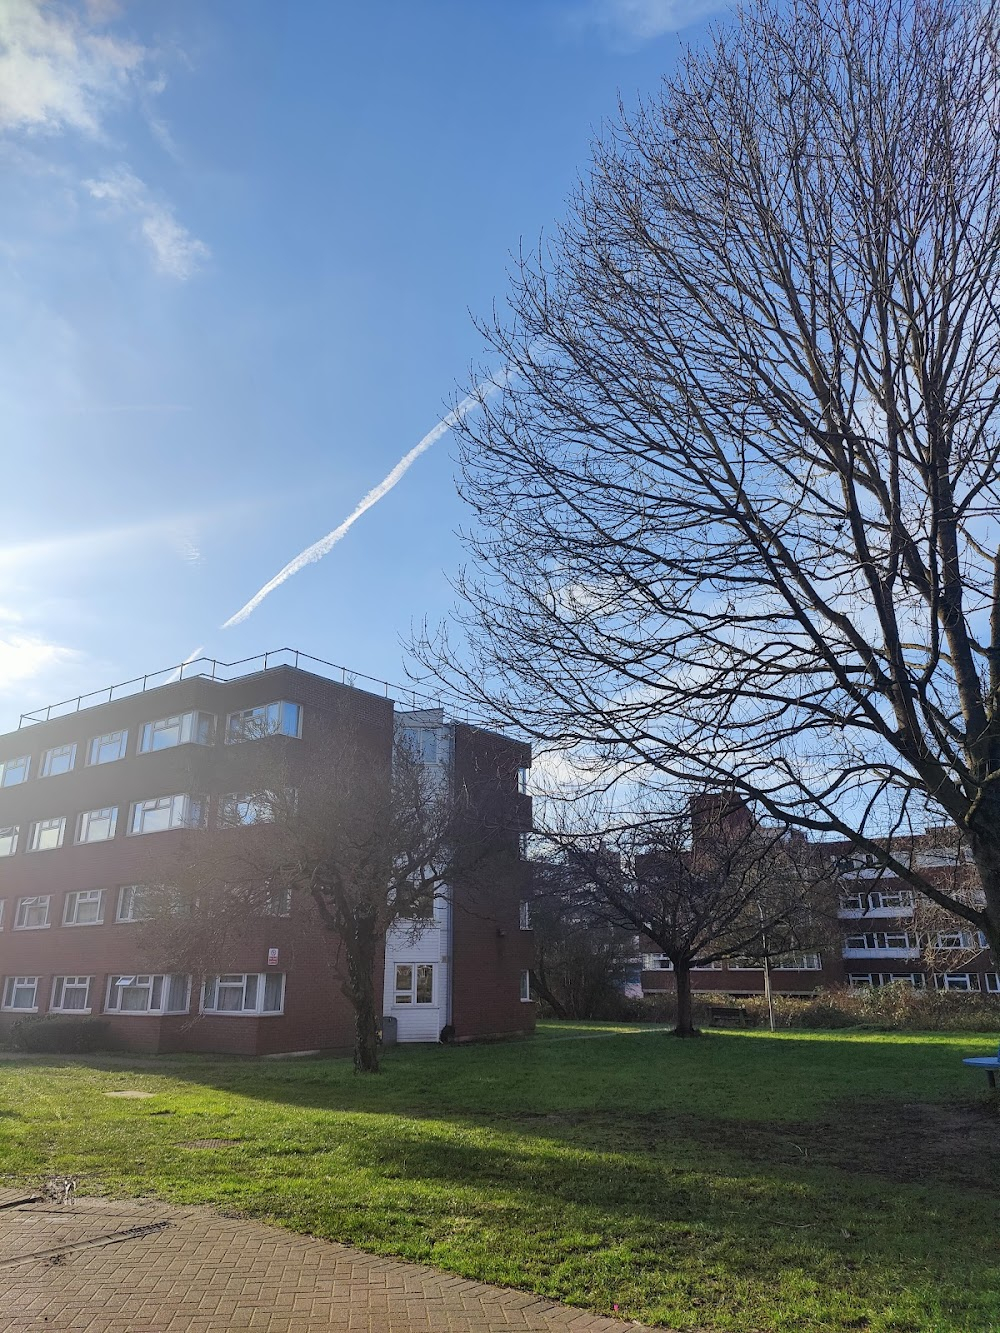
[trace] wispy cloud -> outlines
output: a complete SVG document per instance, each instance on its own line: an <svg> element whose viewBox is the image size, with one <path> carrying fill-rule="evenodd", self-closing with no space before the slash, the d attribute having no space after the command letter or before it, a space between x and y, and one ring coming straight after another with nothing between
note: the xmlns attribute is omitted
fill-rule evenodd
<svg viewBox="0 0 1000 1333"><path fill-rule="evenodd" d="M101 121L108 107L128 94L146 56L142 47L88 27L81 12L35 0L4 0L0 5L0 129L24 129L37 132L55 132L71 129L97 137L101 132ZM91 23L100 23L103 16L90 10Z"/></svg>
<svg viewBox="0 0 1000 1333"><path fill-rule="evenodd" d="M0 624L0 695L8 694L30 682L41 684L42 680L58 669L77 661L81 655L76 651L32 633Z"/></svg>
<svg viewBox="0 0 1000 1333"><path fill-rule="evenodd" d="M93 198L106 204L114 214L125 216L133 221L149 248L158 271L181 280L191 277L210 252L206 244L196 238L176 220L172 209L166 204L154 198L148 187L123 164L99 178L84 181L84 187Z"/></svg>
<svg viewBox="0 0 1000 1333"><path fill-rule="evenodd" d="M649 41L678 31L726 8L726 0L590 0L578 14L578 21L603 28L613 35L634 42Z"/></svg>
<svg viewBox="0 0 1000 1333"><path fill-rule="evenodd" d="M223 629L231 628L248 618L269 594L309 564L319 561L344 537L358 519L394 488L419 456L505 384L509 373L505 371L500 375L479 385L474 392L460 401L457 406L432 428L359 503L347 518L336 528L292 559L241 608L222 625Z"/></svg>
<svg viewBox="0 0 1000 1333"><path fill-rule="evenodd" d="M178 155L166 125L152 113L151 102L166 86L162 74L151 75L147 69L153 53L143 46L108 33L105 25L118 14L116 0L94 0L74 5L48 0L0 0L0 133L25 139L73 132L103 144L109 140L104 124L113 110L125 106L142 114L157 141L176 159ZM120 164L82 183L91 197L105 205L109 216L126 218L151 255L157 272L185 281L209 256L209 248L178 221L173 209L126 165Z"/></svg>

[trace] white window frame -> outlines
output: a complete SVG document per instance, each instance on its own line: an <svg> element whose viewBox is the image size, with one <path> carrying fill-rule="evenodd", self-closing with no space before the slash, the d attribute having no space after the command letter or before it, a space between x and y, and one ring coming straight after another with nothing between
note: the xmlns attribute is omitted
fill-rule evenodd
<svg viewBox="0 0 1000 1333"><path fill-rule="evenodd" d="M88 1015L92 1013L92 1002L93 976L53 976L49 1012ZM66 1006L65 1002L67 991L74 991L84 990L84 1004L80 1006Z"/></svg>
<svg viewBox="0 0 1000 1333"><path fill-rule="evenodd" d="M523 969L520 975L520 999L522 1003L531 1003L533 999L531 994L530 977L530 969Z"/></svg>
<svg viewBox="0 0 1000 1333"><path fill-rule="evenodd" d="M990 993L1000 993L1000 973L984 974L985 986L986 991Z"/></svg>
<svg viewBox="0 0 1000 1333"><path fill-rule="evenodd" d="M905 890L891 892L879 891L871 893L869 897L870 905L872 910L897 910L904 912L911 910L914 905L913 891Z"/></svg>
<svg viewBox="0 0 1000 1333"><path fill-rule="evenodd" d="M78 816L77 826L76 843L80 844L105 842L113 839L116 833L118 813L118 807L104 807L104 808L83 812ZM92 835L94 827L105 823L108 827L107 835L100 837Z"/></svg>
<svg viewBox="0 0 1000 1333"><path fill-rule="evenodd" d="M0 931L4 930L5 899L0 899Z"/></svg>
<svg viewBox="0 0 1000 1333"><path fill-rule="evenodd" d="M97 766L118 761L126 756L129 731L124 729L95 736L89 740L87 750L87 766ZM117 749L117 753L110 753L102 757L102 752L106 749Z"/></svg>
<svg viewBox="0 0 1000 1333"><path fill-rule="evenodd" d="M104 924L104 893L102 889L74 891L67 893L65 899L62 925L69 927L84 927ZM90 906L96 904L97 914L94 920L80 920L80 908L84 905Z"/></svg>
<svg viewBox="0 0 1000 1333"><path fill-rule="evenodd" d="M30 776L31 760L30 755L22 755L0 762L0 787L9 787L22 784L28 781Z"/></svg>
<svg viewBox="0 0 1000 1333"><path fill-rule="evenodd" d="M531 899L521 899L519 905L519 929L523 931L528 931L532 929L531 918Z"/></svg>
<svg viewBox="0 0 1000 1333"><path fill-rule="evenodd" d="M642 970L651 971L665 970L669 971L673 970L673 963L667 956L663 955L645 954L643 958Z"/></svg>
<svg viewBox="0 0 1000 1333"><path fill-rule="evenodd" d="M13 930L31 930L46 929L50 928L51 902L51 895L37 895L18 898L16 906ZM36 924L24 924L30 911L37 911L44 914L44 919Z"/></svg>
<svg viewBox="0 0 1000 1333"><path fill-rule="evenodd" d="M935 985L938 990L953 991L961 993L976 993L982 990L978 973L965 973L963 974L939 974L935 976Z"/></svg>
<svg viewBox="0 0 1000 1333"><path fill-rule="evenodd" d="M7 1012L34 1013L38 1011L38 989L40 978L36 976L7 976L4 980L1 1008ZM13 1001L17 990L25 990L30 988L34 999L31 1005L15 1005Z"/></svg>
<svg viewBox="0 0 1000 1333"><path fill-rule="evenodd" d="M35 852L45 850L55 850L64 846L66 819L64 815L35 821L30 825L29 838L27 852ZM58 839L53 846L43 846L39 845L45 832L53 829L58 829Z"/></svg>
<svg viewBox="0 0 1000 1333"><path fill-rule="evenodd" d="M225 739L226 744L241 743L281 734L293 738L302 738L303 705L287 700L277 700L267 703L232 712L227 715ZM287 730L285 709L296 709L295 730Z"/></svg>
<svg viewBox="0 0 1000 1333"><path fill-rule="evenodd" d="M147 1015L184 1014L190 1011L191 977L185 974L130 974L108 975L104 1012L117 1015ZM126 990L139 990L148 992L150 1004L145 1008L123 1008L121 1004L122 996ZM180 978L183 984L185 999L182 1007L170 1007L170 993L174 988L175 978ZM117 1005L112 1005L113 998L118 1001ZM159 1002L154 1005L154 998Z"/></svg>
<svg viewBox="0 0 1000 1333"><path fill-rule="evenodd" d="M433 962L414 960L405 960L394 963L394 975L393 1005L414 1008L434 1007L437 1002L438 970ZM421 973L430 972L430 997L426 999L419 999L418 994L423 987ZM400 972L405 969L409 969L410 977L408 984L400 984Z"/></svg>
<svg viewBox="0 0 1000 1333"><path fill-rule="evenodd" d="M201 1013L233 1017L247 1016L254 1017L270 1017L283 1015L286 980L286 974L282 972L267 972L252 974L211 974L206 976L202 986ZM239 996L239 1007L218 1008L219 995L222 990ZM266 1007L269 989L273 989L276 980L279 990L277 1007Z"/></svg>
<svg viewBox="0 0 1000 1333"><path fill-rule="evenodd" d="M822 970L822 958L819 952L791 952L783 955L778 955L771 959L772 970L795 971L817 971Z"/></svg>
<svg viewBox="0 0 1000 1333"><path fill-rule="evenodd" d="M0 858L16 854L19 839L20 825L14 825L0 828Z"/></svg>
<svg viewBox="0 0 1000 1333"><path fill-rule="evenodd" d="M185 793L176 793L159 797L153 797L131 803L128 826L128 836L141 836L153 833L171 831L181 828L204 828L206 823L207 803L206 797ZM136 827L136 822L144 822L141 816L163 810L168 811L168 822L164 827L150 828Z"/></svg>
<svg viewBox="0 0 1000 1333"><path fill-rule="evenodd" d="M44 778L66 774L73 771L76 765L77 749L77 744L74 742L61 745L53 746L44 751L41 758L39 769L39 778ZM53 762L68 755L69 762L66 766L53 770Z"/></svg>
<svg viewBox="0 0 1000 1333"><path fill-rule="evenodd" d="M150 886L139 884L119 885L115 919L116 924L131 924L151 919L146 915L136 915L133 911L137 903L141 901L142 895L152 892ZM123 915L123 908L127 903L131 911L129 915Z"/></svg>
<svg viewBox="0 0 1000 1333"><path fill-rule="evenodd" d="M216 715L199 710L192 710L187 712L149 721L141 725L137 754L155 753L189 744L212 746L215 742ZM155 738L166 736L175 731L178 738L157 743Z"/></svg>

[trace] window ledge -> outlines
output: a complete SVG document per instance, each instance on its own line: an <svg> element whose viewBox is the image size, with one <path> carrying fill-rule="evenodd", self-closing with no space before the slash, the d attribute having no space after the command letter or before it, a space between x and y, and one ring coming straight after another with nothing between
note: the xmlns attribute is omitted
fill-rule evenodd
<svg viewBox="0 0 1000 1333"><path fill-rule="evenodd" d="M283 1011L226 1010L209 1010L204 1008L200 1011L204 1016L234 1018L270 1018L283 1016Z"/></svg>
<svg viewBox="0 0 1000 1333"><path fill-rule="evenodd" d="M0 1006L0 1011L7 1013L24 1014L34 1014L39 1012L38 1007L26 1008L17 1008L10 1006Z"/></svg>
<svg viewBox="0 0 1000 1333"><path fill-rule="evenodd" d="M45 925L39 926L22 926L14 925L11 930L18 931L28 931L50 929L51 927L51 923L46 923Z"/></svg>
<svg viewBox="0 0 1000 1333"><path fill-rule="evenodd" d="M69 1015L90 1016L93 1012L92 1008L82 1009L61 1009L50 1007L49 1013L61 1015Z"/></svg>

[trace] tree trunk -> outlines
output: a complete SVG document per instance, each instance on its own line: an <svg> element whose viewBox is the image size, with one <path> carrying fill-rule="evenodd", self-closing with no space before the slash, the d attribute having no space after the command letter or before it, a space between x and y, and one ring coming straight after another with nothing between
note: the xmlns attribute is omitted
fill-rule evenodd
<svg viewBox="0 0 1000 1333"><path fill-rule="evenodd" d="M687 964L678 964L675 961L674 968L677 1002L677 1022L674 1031L675 1036L684 1038L698 1036L697 1030L693 1026L690 968Z"/></svg>
<svg viewBox="0 0 1000 1333"><path fill-rule="evenodd" d="M353 935L348 952L350 998L355 1009L355 1036L354 1067L356 1073L379 1073L378 1042L378 1020L380 1006L376 1004L375 983L375 964L377 933L373 917L359 916L353 924Z"/></svg>

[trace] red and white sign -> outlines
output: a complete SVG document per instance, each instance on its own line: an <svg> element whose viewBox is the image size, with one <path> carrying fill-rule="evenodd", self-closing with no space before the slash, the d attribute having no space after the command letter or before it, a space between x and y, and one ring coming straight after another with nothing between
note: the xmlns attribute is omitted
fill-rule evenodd
<svg viewBox="0 0 1000 1333"><path fill-rule="evenodd" d="M269 966L277 966L279 959L279 949L273 947L268 949L267 964Z"/></svg>

